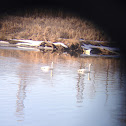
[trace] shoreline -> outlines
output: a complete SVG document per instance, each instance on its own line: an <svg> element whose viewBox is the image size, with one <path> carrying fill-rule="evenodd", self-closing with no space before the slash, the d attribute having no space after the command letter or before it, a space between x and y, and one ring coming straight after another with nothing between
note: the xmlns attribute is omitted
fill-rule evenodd
<svg viewBox="0 0 126 126"><path fill-rule="evenodd" d="M53 52L62 53L66 52L72 55L82 55L86 57L87 56L105 56L114 57L118 57L120 56L120 52L119 48L116 47L115 43L105 42L107 41L102 41L84 40L80 40L80 42L78 43L74 43L70 44L69 41L64 43L62 42L41 41L26 40L10 39L12 40L8 40L4 41L0 40L0 47L14 47L31 50L33 49L38 50L42 52L46 52L50 51ZM64 40L69 40L67 39L66 39Z"/></svg>

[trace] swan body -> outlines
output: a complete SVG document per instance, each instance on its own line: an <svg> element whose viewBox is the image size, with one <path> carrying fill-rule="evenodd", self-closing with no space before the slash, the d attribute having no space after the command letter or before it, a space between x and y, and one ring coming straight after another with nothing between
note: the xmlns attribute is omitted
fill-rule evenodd
<svg viewBox="0 0 126 126"><path fill-rule="evenodd" d="M89 64L89 69L78 69L78 73L84 74L85 73L90 73L90 68L91 64Z"/></svg>
<svg viewBox="0 0 126 126"><path fill-rule="evenodd" d="M91 54L90 51L91 53L91 49L86 49L88 50L83 49L84 54L89 55Z"/></svg>
<svg viewBox="0 0 126 126"><path fill-rule="evenodd" d="M53 70L53 61L51 65L52 66L47 66L41 67L41 70L46 71Z"/></svg>
<svg viewBox="0 0 126 126"><path fill-rule="evenodd" d="M91 71L84 69L78 69L78 73L89 73Z"/></svg>

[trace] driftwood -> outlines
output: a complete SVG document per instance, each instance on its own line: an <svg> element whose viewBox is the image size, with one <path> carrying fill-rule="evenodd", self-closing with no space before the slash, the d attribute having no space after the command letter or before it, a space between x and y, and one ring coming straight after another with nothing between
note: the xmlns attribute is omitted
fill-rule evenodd
<svg viewBox="0 0 126 126"><path fill-rule="evenodd" d="M104 53L108 54L112 53L110 54L115 54L119 55L119 49L114 47L108 47L100 45L101 46L97 46L89 44L87 45L88 44L84 44L81 46L83 49L85 53L86 51L84 50L90 50L91 52L94 50L96 50L92 53L97 53L95 54L100 53Z"/></svg>
<svg viewBox="0 0 126 126"><path fill-rule="evenodd" d="M100 43L106 43L103 41L104 42L97 41L93 42L95 41L91 41L88 43L89 42L80 41L80 43L69 45L71 46L68 46L61 42L41 41L26 40L22 40L12 39L8 41L0 41L0 46L12 47L16 47L22 49L26 49L30 50L30 47L34 48L41 51L41 50L44 51L54 51L63 52L65 51L69 53L77 53L77 51L80 55L82 53L88 55L96 54L97 55L120 55L119 53L119 49L115 47L104 46ZM99 44L94 44L91 42L97 43Z"/></svg>

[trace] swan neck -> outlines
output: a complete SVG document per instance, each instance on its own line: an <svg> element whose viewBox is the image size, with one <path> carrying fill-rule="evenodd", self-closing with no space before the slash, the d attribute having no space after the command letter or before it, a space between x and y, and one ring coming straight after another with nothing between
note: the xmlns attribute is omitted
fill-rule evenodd
<svg viewBox="0 0 126 126"><path fill-rule="evenodd" d="M53 68L53 63L52 61L51 68Z"/></svg>
<svg viewBox="0 0 126 126"><path fill-rule="evenodd" d="M89 65L89 72L90 70L90 63Z"/></svg>

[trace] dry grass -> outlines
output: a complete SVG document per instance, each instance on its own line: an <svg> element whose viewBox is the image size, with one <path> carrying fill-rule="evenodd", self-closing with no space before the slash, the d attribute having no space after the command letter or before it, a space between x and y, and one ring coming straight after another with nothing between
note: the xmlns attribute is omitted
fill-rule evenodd
<svg viewBox="0 0 126 126"><path fill-rule="evenodd" d="M23 15L9 15L3 16L0 20L0 40L7 39L7 40L12 39L25 39L51 41L56 42L54 41L59 41L59 37L60 38L65 38L68 40L60 39L60 41L61 41L65 43L66 41L70 43L77 43L80 38L82 38L86 40L95 40L106 41L110 38L103 32L105 31L100 30L92 23L87 20L83 20L80 18L73 16L63 16L63 13L59 12L58 13L58 14L54 16L53 13L50 12L46 13L46 11L42 12L35 11L31 16L31 13L27 12Z"/></svg>

